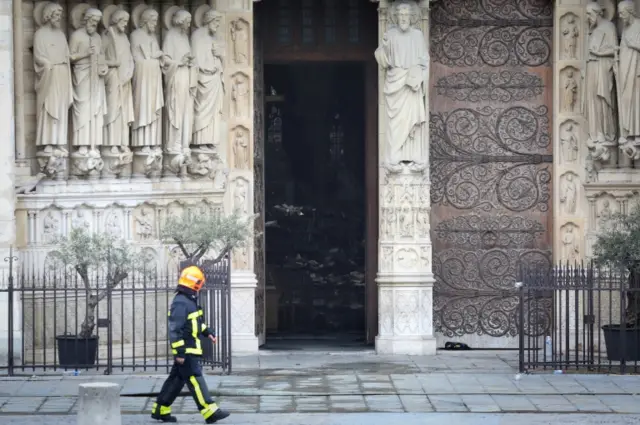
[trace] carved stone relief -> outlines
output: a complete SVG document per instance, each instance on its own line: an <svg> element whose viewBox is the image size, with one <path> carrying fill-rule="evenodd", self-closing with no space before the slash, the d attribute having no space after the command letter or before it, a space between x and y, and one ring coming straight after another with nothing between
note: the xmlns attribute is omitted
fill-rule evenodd
<svg viewBox="0 0 640 425"><path fill-rule="evenodd" d="M159 268L158 254L156 250L146 247L141 250L141 257L143 260L143 268L141 272L144 275L139 277L139 280L143 281L153 282L157 277L159 272L164 272L164 270L158 270Z"/></svg>
<svg viewBox="0 0 640 425"><path fill-rule="evenodd" d="M147 205L144 205L138 208L134 214L134 232L137 240L141 242L148 242L155 239L155 214L153 208Z"/></svg>
<svg viewBox="0 0 640 425"><path fill-rule="evenodd" d="M232 256L232 262L234 270L247 270L249 267L249 255L248 248L246 246L234 249Z"/></svg>
<svg viewBox="0 0 640 425"><path fill-rule="evenodd" d="M232 87L231 98L234 117L239 118L249 118L250 94L250 84L249 79L244 73L235 73L232 78Z"/></svg>
<svg viewBox="0 0 640 425"><path fill-rule="evenodd" d="M561 250L561 257L563 261L573 263L580 260L580 243L579 238L580 236L579 227L573 223L568 223L561 227L560 231L562 247Z"/></svg>
<svg viewBox="0 0 640 425"><path fill-rule="evenodd" d="M248 197L249 185L248 181L242 178L237 178L234 185L233 190L233 212L244 214L248 213Z"/></svg>
<svg viewBox="0 0 640 425"><path fill-rule="evenodd" d="M124 233L123 227L124 223L124 219L122 210L117 207L113 207L105 211L104 216L104 229L105 233L111 236L116 238L123 239L127 237Z"/></svg>
<svg viewBox="0 0 640 425"><path fill-rule="evenodd" d="M85 207L81 207L76 209L72 214L71 219L71 224L72 228L83 228L87 231L92 231L93 215L93 211Z"/></svg>
<svg viewBox="0 0 640 425"><path fill-rule="evenodd" d="M56 238L61 235L61 213L57 210L49 210L43 213L42 220L42 242L46 244L54 243Z"/></svg>
<svg viewBox="0 0 640 425"><path fill-rule="evenodd" d="M578 28L579 22L578 16L573 13L566 13L560 20L560 28L562 36L562 58L566 60L573 60L577 59L578 41L580 36L579 27Z"/></svg>
<svg viewBox="0 0 640 425"><path fill-rule="evenodd" d="M574 163L577 161L579 152L578 138L580 133L578 124L572 120L567 120L560 127L560 148L562 161L566 163Z"/></svg>
<svg viewBox="0 0 640 425"><path fill-rule="evenodd" d="M640 75L640 21L637 8L631 1L623 1L619 3L619 16L623 27L619 55L619 73L618 77L619 95L620 149L630 158L636 161L640 160L640 89L638 75Z"/></svg>
<svg viewBox="0 0 640 425"><path fill-rule="evenodd" d="M572 215L576 213L578 197L578 191L579 177L574 173L568 172L560 177L560 201L563 208L563 212L568 215Z"/></svg>
<svg viewBox="0 0 640 425"><path fill-rule="evenodd" d="M584 94L582 110L584 114L587 127L587 145L594 161L612 166L617 163L616 136L614 78L615 50L617 46L617 34L615 26L611 20L612 16L606 16L604 8L598 2L592 2L587 5L586 12L590 32L587 43L587 58L585 68Z"/></svg>
<svg viewBox="0 0 640 425"><path fill-rule="evenodd" d="M578 80L580 73L575 67L567 67L561 71L562 79L562 87L561 108L562 112L571 114L577 112L579 89Z"/></svg>
<svg viewBox="0 0 640 425"><path fill-rule="evenodd" d="M109 71L102 48L102 40L97 31L102 15L101 11L91 7L87 4L82 3L75 6L71 12L71 21L75 31L71 34L69 43L70 59L72 64L74 101L71 111L72 124L71 145L77 149L71 154L72 163L71 172L74 176L87 176L93 178L97 178L102 170L104 164L98 149L103 145L103 131L106 106L105 77Z"/></svg>
<svg viewBox="0 0 640 425"><path fill-rule="evenodd" d="M66 149L68 133L68 121L69 109L73 102L73 93L70 66L70 53L65 34L61 27L61 21L63 10L59 4L51 2L40 2L35 6L33 14L37 29L34 35L33 44L36 96L36 117L37 121L36 132L36 145L38 149L37 156L41 171L51 177L62 178L66 168L68 153Z"/></svg>
<svg viewBox="0 0 640 425"><path fill-rule="evenodd" d="M428 91L429 65L429 54L422 31L419 26L422 11L415 2L407 3L393 3L389 10L389 27L375 53L375 57L381 68L385 70L384 91L387 105L403 105L398 108L385 108L384 117L384 146L382 162L395 164L404 161L412 161L418 163L426 163L428 156L428 147L427 132L428 118L426 114L426 95ZM405 74L406 84L397 85L396 79Z"/></svg>
<svg viewBox="0 0 640 425"><path fill-rule="evenodd" d="M238 126L232 130L233 151L234 167L240 169L250 169L251 165L249 134L249 130L241 126Z"/></svg>
<svg viewBox="0 0 640 425"><path fill-rule="evenodd" d="M250 46L250 26L248 22L243 19L236 19L230 23L230 33L233 44L233 59L235 64L243 66L250 65L249 60L250 56L249 52Z"/></svg>

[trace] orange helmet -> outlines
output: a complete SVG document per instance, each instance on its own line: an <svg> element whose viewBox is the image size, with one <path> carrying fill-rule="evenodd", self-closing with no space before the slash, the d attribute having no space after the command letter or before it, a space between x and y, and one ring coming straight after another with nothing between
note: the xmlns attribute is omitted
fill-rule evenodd
<svg viewBox="0 0 640 425"><path fill-rule="evenodd" d="M179 280L178 285L186 287L193 290L197 292L201 289L205 282L205 278L204 274L201 269L196 266L189 266L182 270Z"/></svg>

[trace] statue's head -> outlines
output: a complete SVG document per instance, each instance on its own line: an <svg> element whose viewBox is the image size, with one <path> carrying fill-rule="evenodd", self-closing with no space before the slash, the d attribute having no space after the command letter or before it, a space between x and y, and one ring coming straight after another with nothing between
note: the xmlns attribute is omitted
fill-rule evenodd
<svg viewBox="0 0 640 425"><path fill-rule="evenodd" d="M636 15L635 6L633 2L629 0L625 0L620 2L618 6L619 16L623 24L628 25L632 23Z"/></svg>
<svg viewBox="0 0 640 425"><path fill-rule="evenodd" d="M151 33L155 32L157 26L159 15L157 11L151 8L146 8L141 16L140 23L140 27L145 27Z"/></svg>
<svg viewBox="0 0 640 425"><path fill-rule="evenodd" d="M215 10L211 9L204 14L203 20L203 24L207 26L212 33L214 33L218 30L220 23L222 19L222 14Z"/></svg>
<svg viewBox="0 0 640 425"><path fill-rule="evenodd" d="M110 24L116 27L119 32L125 32L130 17L128 12L122 9L118 9L112 14Z"/></svg>
<svg viewBox="0 0 640 425"><path fill-rule="evenodd" d="M595 26L604 15L604 10L602 6L597 2L593 1L586 5L586 10L587 18L588 22L591 27Z"/></svg>
<svg viewBox="0 0 640 425"><path fill-rule="evenodd" d="M182 29L186 31L190 28L191 24L191 20L192 18L190 13L184 9L180 9L174 14L173 19L173 23L174 27Z"/></svg>
<svg viewBox="0 0 640 425"><path fill-rule="evenodd" d="M59 28L60 26L61 18L63 9L59 4L51 2L44 7L43 13L43 17L42 21L45 23L49 23L52 27Z"/></svg>
<svg viewBox="0 0 640 425"><path fill-rule="evenodd" d="M83 19L84 26L88 34L94 34L96 31L99 23L102 17L102 13L100 10L93 8L88 8L85 13Z"/></svg>
<svg viewBox="0 0 640 425"><path fill-rule="evenodd" d="M391 21L399 28L403 31L406 31L418 22L420 11L416 3L405 0L401 0L392 5L391 16Z"/></svg>

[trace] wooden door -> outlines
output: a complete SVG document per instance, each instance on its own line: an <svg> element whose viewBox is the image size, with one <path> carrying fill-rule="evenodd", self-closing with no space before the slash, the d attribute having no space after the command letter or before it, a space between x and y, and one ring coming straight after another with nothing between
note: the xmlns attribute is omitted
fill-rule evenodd
<svg viewBox="0 0 640 425"><path fill-rule="evenodd" d="M513 290L520 263L536 264L547 268L551 263L552 233L552 66L553 0L461 0L438 2L431 11L431 84L430 99L432 231L434 250L434 325L436 331L448 339L466 342L475 347L516 345L518 299Z"/></svg>

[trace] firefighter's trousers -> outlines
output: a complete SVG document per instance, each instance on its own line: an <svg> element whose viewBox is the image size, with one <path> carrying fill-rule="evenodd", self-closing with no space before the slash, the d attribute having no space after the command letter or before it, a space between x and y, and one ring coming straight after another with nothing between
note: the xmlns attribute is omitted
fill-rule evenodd
<svg viewBox="0 0 640 425"><path fill-rule="evenodd" d="M205 420L212 416L218 409L217 405L212 399L209 393L207 385L202 375L202 367L200 361L200 357L187 355L183 364L174 363L168 378L164 383L155 403L153 407L152 413L156 413L159 408L159 414L163 416L171 414L171 406L186 384L200 412Z"/></svg>

